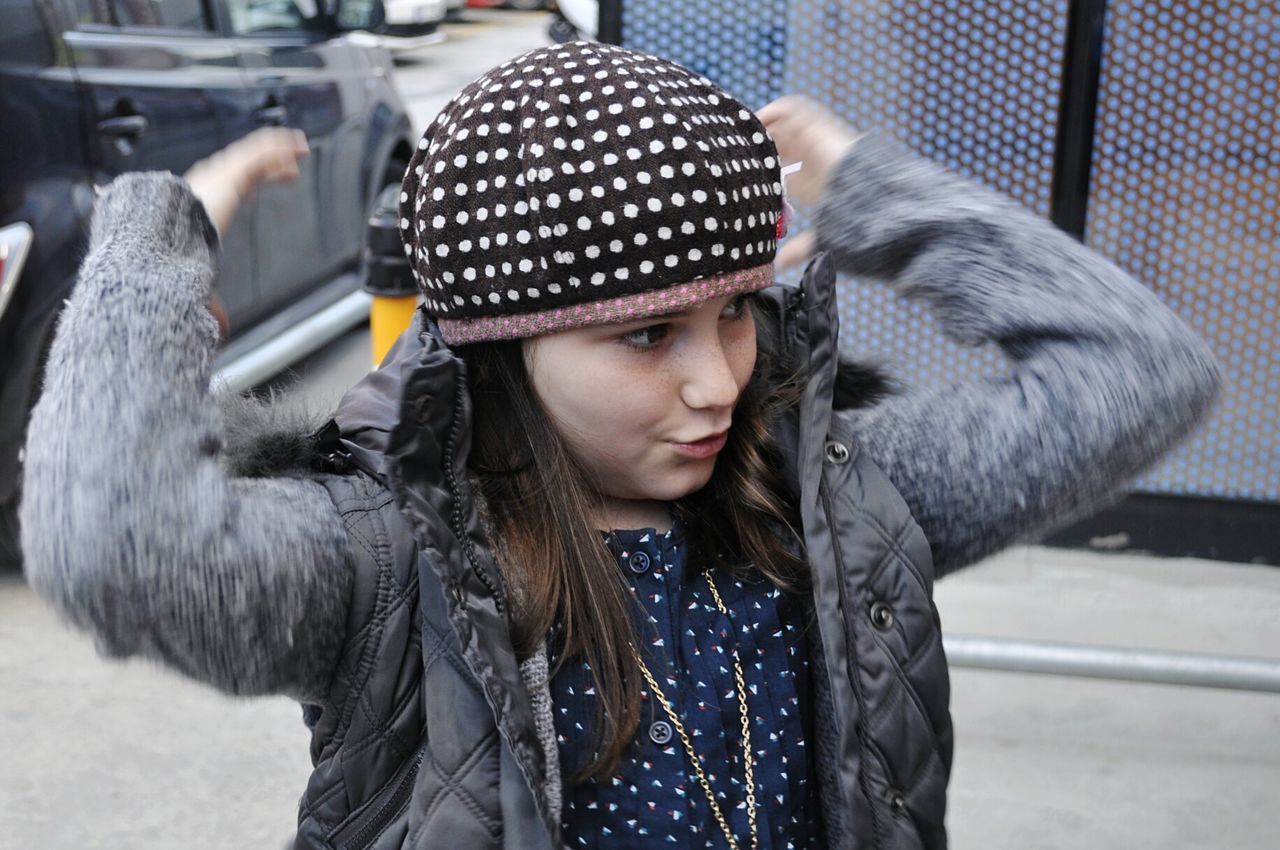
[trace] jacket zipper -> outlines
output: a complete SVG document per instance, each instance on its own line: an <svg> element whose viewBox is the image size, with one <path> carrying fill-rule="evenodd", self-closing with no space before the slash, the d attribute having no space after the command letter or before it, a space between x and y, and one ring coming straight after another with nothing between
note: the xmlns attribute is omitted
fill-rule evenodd
<svg viewBox="0 0 1280 850"><path fill-rule="evenodd" d="M363 850L371 845L391 821L400 815L408 803L412 789L428 746L424 743L418 750L410 768L402 778L390 799L386 801L369 822L354 836L343 844L343 850Z"/></svg>
<svg viewBox="0 0 1280 850"><path fill-rule="evenodd" d="M462 424L462 411L465 400L466 384L461 377L456 381L455 404L449 432L444 449L444 461L446 481L453 499L451 518L452 529L461 544L466 558L472 570L492 595L498 612L503 614L504 604L501 591L487 574L478 567L474 549L470 538L466 531L463 513L463 507L454 463L457 442L460 436Z"/></svg>

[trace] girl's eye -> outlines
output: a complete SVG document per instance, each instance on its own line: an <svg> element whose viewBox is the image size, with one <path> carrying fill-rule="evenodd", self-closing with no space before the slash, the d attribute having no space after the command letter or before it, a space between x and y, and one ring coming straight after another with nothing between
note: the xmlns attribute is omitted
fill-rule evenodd
<svg viewBox="0 0 1280 850"><path fill-rule="evenodd" d="M668 324L655 324L634 330L620 337L622 343L634 348L647 350L653 348L667 336L669 329Z"/></svg>
<svg viewBox="0 0 1280 850"><path fill-rule="evenodd" d="M748 293L736 297L727 304L722 312L722 318L737 319L742 317L747 314L750 302Z"/></svg>

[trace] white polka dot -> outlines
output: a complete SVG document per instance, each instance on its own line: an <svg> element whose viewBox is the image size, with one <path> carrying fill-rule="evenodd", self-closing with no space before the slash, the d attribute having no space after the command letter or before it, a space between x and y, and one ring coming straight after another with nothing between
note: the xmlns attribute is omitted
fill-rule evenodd
<svg viewBox="0 0 1280 850"><path fill-rule="evenodd" d="M458 243L458 247L461 252L465 253L470 251L472 247L471 240L463 239Z"/></svg>
<svg viewBox="0 0 1280 850"><path fill-rule="evenodd" d="M606 225L613 225L615 222L615 216L613 212L609 210L606 210L601 213L600 218L601 222Z"/></svg>
<svg viewBox="0 0 1280 850"><path fill-rule="evenodd" d="M681 226L681 233L687 235L691 235L695 232L696 228L693 222L689 221L684 221Z"/></svg>
<svg viewBox="0 0 1280 850"><path fill-rule="evenodd" d="M454 158L453 162L454 166L460 168L465 166L467 161L467 157L463 154L459 154Z"/></svg>
<svg viewBox="0 0 1280 850"><path fill-rule="evenodd" d="M654 140L650 141L649 149L652 154L657 154L661 152L665 149L665 145L659 140Z"/></svg>
<svg viewBox="0 0 1280 850"><path fill-rule="evenodd" d="M648 209L653 212L659 212L662 208L662 202L656 198L650 198L647 202Z"/></svg>
<svg viewBox="0 0 1280 850"><path fill-rule="evenodd" d="M605 190L603 186L599 185L591 186L591 193L593 197L599 198L603 198L605 194Z"/></svg>
<svg viewBox="0 0 1280 850"><path fill-rule="evenodd" d="M524 258L519 261L518 267L521 272L528 272L532 270L533 264L531 260L527 258Z"/></svg>
<svg viewBox="0 0 1280 850"><path fill-rule="evenodd" d="M635 204L629 203L624 205L623 212L624 216L628 218L634 218L638 215L639 209Z"/></svg>
<svg viewBox="0 0 1280 850"><path fill-rule="evenodd" d="M463 276L465 280L471 281L475 280L476 276L476 269L472 267L468 267L463 270Z"/></svg>
<svg viewBox="0 0 1280 850"><path fill-rule="evenodd" d="M648 238L645 233L636 233L633 239L634 243L638 246L643 246L647 244Z"/></svg>
<svg viewBox="0 0 1280 850"><path fill-rule="evenodd" d="M509 289L506 294L508 299L512 301L518 301L520 296L518 292L513 289Z"/></svg>
<svg viewBox="0 0 1280 850"><path fill-rule="evenodd" d="M600 248L596 245L588 245L584 250L584 255L589 259L597 259L600 255Z"/></svg>
<svg viewBox="0 0 1280 850"><path fill-rule="evenodd" d="M649 260L643 260L640 264L639 268L642 273L648 274L652 272L654 268L653 262Z"/></svg>
<svg viewBox="0 0 1280 850"><path fill-rule="evenodd" d="M629 274L627 268L623 267L615 270L614 275L617 279L622 280L626 280Z"/></svg>
<svg viewBox="0 0 1280 850"><path fill-rule="evenodd" d="M554 209L560 207L560 198L558 194L554 193L550 193L546 199L546 205L550 208Z"/></svg>
<svg viewBox="0 0 1280 850"><path fill-rule="evenodd" d="M577 202L582 200L584 195L583 191L580 188L574 187L569 190L568 197L571 202Z"/></svg>
<svg viewBox="0 0 1280 850"><path fill-rule="evenodd" d="M590 279L591 284L599 286L605 282L605 274L602 272L594 272Z"/></svg>
<svg viewBox="0 0 1280 850"><path fill-rule="evenodd" d="M442 215L435 215L432 221L433 228L439 229L444 227L446 223L445 217Z"/></svg>
<svg viewBox="0 0 1280 850"><path fill-rule="evenodd" d="M682 194L678 193L674 193L671 197L671 201L674 206L680 207L684 205L685 200Z"/></svg>
<svg viewBox="0 0 1280 850"><path fill-rule="evenodd" d="M673 267L677 265L678 261L678 257L674 255L667 255L665 258L664 263L668 268Z"/></svg>
<svg viewBox="0 0 1280 850"><path fill-rule="evenodd" d="M696 248L689 250L688 255L688 260L695 262L701 259L702 255L701 251Z"/></svg>
<svg viewBox="0 0 1280 850"><path fill-rule="evenodd" d="M669 240L672 236L672 231L669 227L661 226L658 230L657 235L664 240Z"/></svg>
<svg viewBox="0 0 1280 850"><path fill-rule="evenodd" d="M455 219L458 224L466 224L468 219L468 213L465 211L459 211L456 215Z"/></svg>
<svg viewBox="0 0 1280 850"><path fill-rule="evenodd" d="M585 216L580 216L577 221L577 227L581 230L586 231L591 228L591 221L589 217Z"/></svg>
<svg viewBox="0 0 1280 850"><path fill-rule="evenodd" d="M448 246L442 243L438 245L437 244L435 252L438 257L446 257L449 251Z"/></svg>
<svg viewBox="0 0 1280 850"><path fill-rule="evenodd" d="M522 229L517 231L516 236L517 241L521 244L526 244L530 242L532 235L528 230Z"/></svg>
<svg viewBox="0 0 1280 850"><path fill-rule="evenodd" d="M624 246L621 240L616 239L611 241L609 245L610 251L614 253L619 253L623 251Z"/></svg>

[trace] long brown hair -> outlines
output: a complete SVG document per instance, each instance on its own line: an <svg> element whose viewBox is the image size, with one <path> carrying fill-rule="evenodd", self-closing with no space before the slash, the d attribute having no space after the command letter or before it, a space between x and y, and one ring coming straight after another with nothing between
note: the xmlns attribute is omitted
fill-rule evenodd
<svg viewBox="0 0 1280 850"><path fill-rule="evenodd" d="M579 656L588 663L597 693L593 756L577 777L608 777L616 768L639 725L641 676L633 651L640 612L605 538L589 520L603 503L601 493L568 449L537 398L527 374L520 340L462 346L457 351L466 364L474 411L470 470L478 478L498 539L495 544L508 584L515 588L510 627L517 656L528 657L554 632L559 664ZM733 429L707 486L673 504L674 513L687 521L689 548L694 557L722 559L740 572L755 570L783 589L797 592L808 586L808 566L783 540L797 526L790 498L786 498L769 422L795 399L794 385L777 381L766 345L761 344L752 375L735 408Z"/></svg>

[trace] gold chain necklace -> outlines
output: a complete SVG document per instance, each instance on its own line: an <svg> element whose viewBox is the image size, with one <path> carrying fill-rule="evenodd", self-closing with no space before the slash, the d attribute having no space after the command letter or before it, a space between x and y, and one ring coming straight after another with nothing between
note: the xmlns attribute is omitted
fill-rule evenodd
<svg viewBox="0 0 1280 850"><path fill-rule="evenodd" d="M712 811L713 816L722 830L732 850L739 850L739 846L719 805L703 768L701 758L697 755L681 721L666 698L657 681L633 644L632 650L650 689L675 728ZM745 683L735 639L733 662L736 695L738 699L743 745L746 787L746 800L752 850L759 850L754 775L754 769ZM706 570L704 574L720 613L727 617L729 612L723 602L712 578L710 570Z"/></svg>

